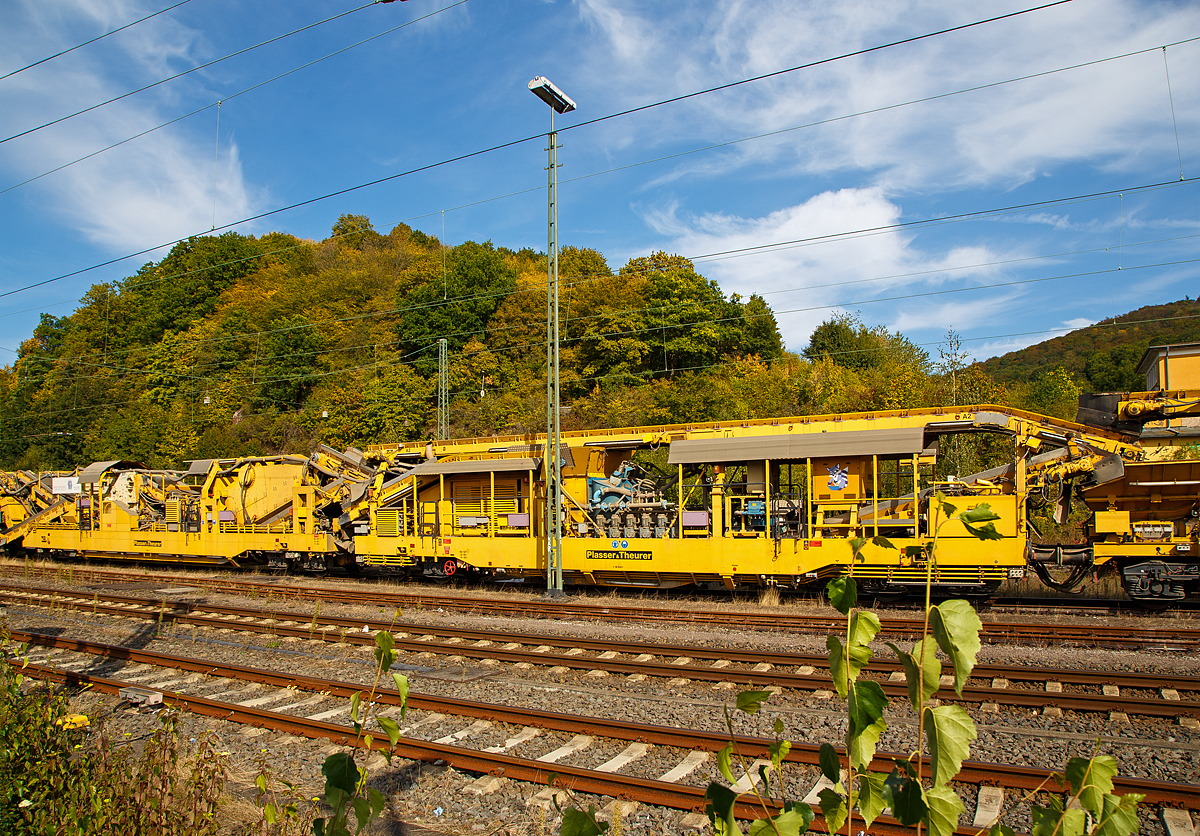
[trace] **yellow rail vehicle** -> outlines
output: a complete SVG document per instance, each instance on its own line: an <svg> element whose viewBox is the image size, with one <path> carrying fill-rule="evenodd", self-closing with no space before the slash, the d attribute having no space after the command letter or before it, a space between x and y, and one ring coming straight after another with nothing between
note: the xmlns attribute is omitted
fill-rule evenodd
<svg viewBox="0 0 1200 836"><path fill-rule="evenodd" d="M547 514L544 437L529 436L426 442L339 453L322 446L312 455L192 462L188 472L152 471L135 462L98 462L70 474L3 473L0 494L0 545L13 552L210 564L255 565L314 572L343 568L447 578L468 573L497 580L537 582L546 575L547 517L561 536L565 583L603 586L733 588L772 585L803 587L843 573L850 567L874 594L900 593L923 584L929 572L940 590L983 597L1039 561L1062 560L1030 542L1029 508L1052 493L1070 498L1072 487L1100 492L1120 483L1143 452L1119 435L1004 407L966 407L585 431L564 434L560 456L564 502L555 514ZM997 468L935 482L934 467L947 440L983 433L1003 436ZM998 515L999 540L978 542L957 522L938 519L934 491L952 495L960 511L986 502ZM885 538L895 549L867 542L854 562L853 541ZM938 537L937 560L930 564L930 541Z"/></svg>
<svg viewBox="0 0 1200 836"><path fill-rule="evenodd" d="M198 460L188 472L151 471L134 461L97 462L68 477L58 477L49 497L26 496L25 507L12 515L26 519L5 528L3 544L19 540L24 551L58 557L119 558L193 564L222 565L270 563L283 568L315 568L325 572L328 558L340 552L329 529L314 512L322 489L310 481L311 462L304 457L285 456L232 461Z"/></svg>
<svg viewBox="0 0 1200 836"><path fill-rule="evenodd" d="M564 575L566 583L667 588L685 585L732 588L773 584L799 588L845 572L852 561L852 540L882 536L897 548L864 545L854 573L881 595L923 585L931 567L935 586L969 595L989 595L1004 579L1024 575L1028 545L1025 504L1044 479L1069 476L1085 481L1120 477L1124 461L1140 458L1140 450L1114 435L1004 407L969 407L566 433L561 454L564 504L559 513ZM341 523L353 533L356 559L363 566L410 568L442 578L469 570L501 578L532 579L546 575L545 480L541 437L508 437L373 448L368 454L384 464L361 508L349 508ZM1016 461L1009 466L940 484L931 481L940 436L986 432L1011 437ZM955 495L960 511L985 502L999 515L1000 540L979 542L956 521L944 523L931 513L930 496L937 489ZM928 566L929 542L939 536L936 565Z"/></svg>

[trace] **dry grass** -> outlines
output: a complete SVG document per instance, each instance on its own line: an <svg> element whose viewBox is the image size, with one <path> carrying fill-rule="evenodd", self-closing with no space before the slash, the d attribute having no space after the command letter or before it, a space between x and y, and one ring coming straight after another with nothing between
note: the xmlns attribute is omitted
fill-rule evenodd
<svg viewBox="0 0 1200 836"><path fill-rule="evenodd" d="M778 587L774 586L768 586L760 594L758 600L758 606L766 608L776 608L782 605L781 596Z"/></svg>
<svg viewBox="0 0 1200 836"><path fill-rule="evenodd" d="M1036 576L1031 573L1022 579L1006 581L997 592L997 597L1075 599L1079 598L1100 599L1128 599L1122 587L1119 576L1115 573L1107 573L1094 582L1089 578L1077 592L1063 593L1045 586Z"/></svg>

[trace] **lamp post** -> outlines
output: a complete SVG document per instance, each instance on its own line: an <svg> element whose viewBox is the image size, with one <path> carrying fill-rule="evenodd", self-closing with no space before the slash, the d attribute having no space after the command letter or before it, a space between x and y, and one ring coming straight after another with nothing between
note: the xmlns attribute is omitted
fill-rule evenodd
<svg viewBox="0 0 1200 836"><path fill-rule="evenodd" d="M558 275L557 208L557 135L554 124L554 116L575 110L576 104L549 80L540 76L529 82L529 89L551 108L551 125L548 137L548 233L547 268L547 427L544 459L546 490L546 514L545 518L546 548L547 597L564 597L561 544L561 446L559 368L559 298Z"/></svg>

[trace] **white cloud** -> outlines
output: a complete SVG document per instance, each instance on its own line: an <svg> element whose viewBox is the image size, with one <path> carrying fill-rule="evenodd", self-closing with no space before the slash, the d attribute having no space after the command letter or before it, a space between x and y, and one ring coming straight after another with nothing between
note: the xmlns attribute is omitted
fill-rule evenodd
<svg viewBox="0 0 1200 836"><path fill-rule="evenodd" d="M1165 169L1176 163L1175 139L1161 51L1155 49L1142 55L746 143L722 153L719 165L710 158L679 163L680 170L698 174L727 172L739 165L774 163L782 173L857 173L888 189L942 190L966 186L1012 187L1070 162L1119 170L1151 161ZM731 139L799 125L1158 46L1200 30L1200 6L1193 4L1148 4L1127 0L1097 0L1038 12L765 80L652 111L654 116L607 126L613 146ZM659 6L626 0L579 0L580 13L608 38L585 60L606 70L592 75L596 89L585 95L607 97L614 107L635 105L864 48L1017 9L1017 5L942 3L866 3L811 4L725 0L690 18L658 18ZM1185 159L1200 152L1200 87L1189 81L1200 76L1200 45L1187 44L1169 49L1179 133ZM622 61L604 60L615 49Z"/></svg>
<svg viewBox="0 0 1200 836"><path fill-rule="evenodd" d="M916 248L911 232L874 232L852 237L821 238L854 229L877 230L897 223L901 208L876 189L847 189L819 194L804 203L777 210L762 218L743 218L724 214L684 215L674 203L644 216L653 230L671 240L674 251L691 255L722 254L698 261L698 269L719 281L725 293L762 294L777 314L785 342L793 349L803 348L812 330L837 309L862 308L865 321L886 323L891 330L965 328L989 317L1020 293L970 294L948 299L931 297L872 304L871 300L971 285L998 274L1001 268L983 265L1003 259L983 246L958 247L933 255ZM769 242L783 246L738 252L744 248L758 248Z"/></svg>
<svg viewBox="0 0 1200 836"><path fill-rule="evenodd" d="M113 251L139 249L206 230L213 224L214 147L211 127L205 140L187 135L187 124L161 130L30 184L8 197L36 192L40 206L59 216L94 243ZM13 76L0 86L0 108L6 113L5 126L14 132L43 123L165 77L195 64L198 34L163 15L97 44ZM0 145L0 169L9 183L25 180L166 121L161 105L175 103L181 95L169 84ZM112 0L77 0L58 4L21 3L27 24L0 35L0 51L14 68L154 11L144 4ZM216 168L217 224L249 215L254 203L242 176L237 146L226 133L222 138ZM215 115L205 120L212 127Z"/></svg>

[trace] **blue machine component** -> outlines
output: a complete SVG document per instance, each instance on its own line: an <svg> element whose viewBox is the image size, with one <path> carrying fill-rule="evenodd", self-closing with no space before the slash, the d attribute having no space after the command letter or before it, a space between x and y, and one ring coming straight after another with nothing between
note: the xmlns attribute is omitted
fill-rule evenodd
<svg viewBox="0 0 1200 836"><path fill-rule="evenodd" d="M765 500L746 500L743 511L744 524L748 529L761 530L766 529L767 519L767 504Z"/></svg>
<svg viewBox="0 0 1200 836"><path fill-rule="evenodd" d="M588 494L589 506L594 510L611 511L627 507L634 499L638 486L632 477L637 467L632 461L627 461L618 467L609 478L588 477Z"/></svg>

